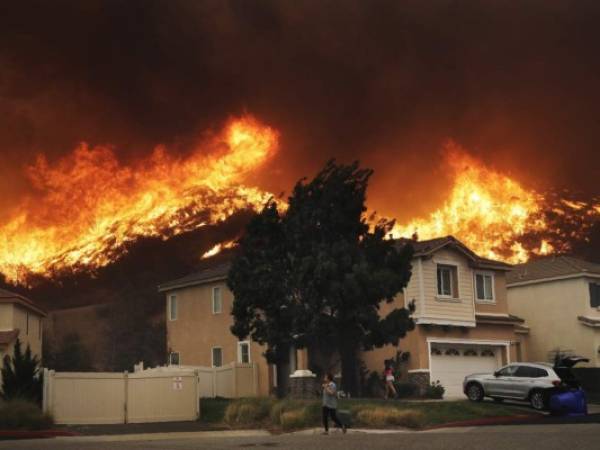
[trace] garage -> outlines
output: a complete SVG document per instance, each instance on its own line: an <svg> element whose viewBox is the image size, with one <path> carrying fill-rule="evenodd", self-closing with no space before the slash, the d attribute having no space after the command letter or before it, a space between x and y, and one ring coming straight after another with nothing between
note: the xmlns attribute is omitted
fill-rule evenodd
<svg viewBox="0 0 600 450"><path fill-rule="evenodd" d="M432 382L439 381L445 389L445 398L465 397L462 391L462 383L465 376L475 373L492 373L502 365L502 355L503 347L490 345L480 345L435 343L431 342L430 347L430 378Z"/></svg>

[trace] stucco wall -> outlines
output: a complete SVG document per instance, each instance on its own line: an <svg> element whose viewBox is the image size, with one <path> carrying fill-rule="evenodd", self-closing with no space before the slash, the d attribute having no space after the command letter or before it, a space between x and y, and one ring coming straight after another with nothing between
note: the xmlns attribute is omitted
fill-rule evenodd
<svg viewBox="0 0 600 450"><path fill-rule="evenodd" d="M589 290L587 282L584 278L560 280L522 286L508 287L508 297L509 311L525 319L527 324L530 328L529 347L529 357L536 361L547 361L550 353L558 349L565 351L570 351L591 359L590 365L600 367L600 362L597 350L600 343L600 329L583 325L576 317L583 315L600 318L600 312L591 308L589 301Z"/></svg>
<svg viewBox="0 0 600 450"><path fill-rule="evenodd" d="M490 313L495 314L504 313L508 313L507 289L506 286L506 276L505 272L495 271L494 273L494 303L486 303L475 300L475 311L479 313Z"/></svg>
<svg viewBox="0 0 600 450"><path fill-rule="evenodd" d="M179 352L181 365L194 365L211 366L212 347L222 347L222 361L224 365L238 360L238 339L230 331L230 327L233 323L231 312L233 300L233 295L223 282L215 282L207 284L180 289L166 293L166 305L168 309L168 297L173 294L177 295L178 309L177 320L171 321L167 310L167 351ZM258 366L259 394L264 395L270 394L271 376L272 372L263 355L264 348L256 343L251 342L251 361L256 362ZM212 289L217 286L221 287L222 297L222 314L212 314Z"/></svg>

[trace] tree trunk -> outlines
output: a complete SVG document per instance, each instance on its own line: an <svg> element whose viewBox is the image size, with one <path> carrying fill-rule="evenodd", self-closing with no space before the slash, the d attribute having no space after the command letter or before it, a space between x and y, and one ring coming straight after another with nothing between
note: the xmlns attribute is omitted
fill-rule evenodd
<svg viewBox="0 0 600 450"><path fill-rule="evenodd" d="M354 397L358 395L358 360L356 352L356 345L352 342L342 344L340 351L342 374L342 390Z"/></svg>

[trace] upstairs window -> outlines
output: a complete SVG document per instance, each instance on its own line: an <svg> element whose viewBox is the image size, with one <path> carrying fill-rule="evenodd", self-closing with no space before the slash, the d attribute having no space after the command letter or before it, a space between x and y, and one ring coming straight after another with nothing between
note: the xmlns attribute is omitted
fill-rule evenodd
<svg viewBox="0 0 600 450"><path fill-rule="evenodd" d="M494 279L493 274L489 273L481 273L479 272L475 274L476 295L477 301L490 302L494 302L494 287L493 289Z"/></svg>
<svg viewBox="0 0 600 450"><path fill-rule="evenodd" d="M458 298L458 281L457 268L456 266L439 264L437 266L437 290L438 296L445 297Z"/></svg>
<svg viewBox="0 0 600 450"><path fill-rule="evenodd" d="M212 350L211 354L212 362L212 367L221 367L222 365L222 348L218 347L213 347Z"/></svg>
<svg viewBox="0 0 600 450"><path fill-rule="evenodd" d="M600 308L600 284L592 283L589 284L590 298L590 306L593 308Z"/></svg>
<svg viewBox="0 0 600 450"><path fill-rule="evenodd" d="M180 364L180 356L179 352L171 352L169 355L169 365L179 366Z"/></svg>
<svg viewBox="0 0 600 450"><path fill-rule="evenodd" d="M169 298L169 304L168 308L169 312L169 320L172 321L176 320L178 315L178 300L176 295L170 295Z"/></svg>
<svg viewBox="0 0 600 450"><path fill-rule="evenodd" d="M212 291L212 310L213 314L218 314L222 313L222 292L221 287L214 287Z"/></svg>
<svg viewBox="0 0 600 450"><path fill-rule="evenodd" d="M238 342L238 362L240 363L247 364L251 362L250 353L250 344L248 341Z"/></svg>

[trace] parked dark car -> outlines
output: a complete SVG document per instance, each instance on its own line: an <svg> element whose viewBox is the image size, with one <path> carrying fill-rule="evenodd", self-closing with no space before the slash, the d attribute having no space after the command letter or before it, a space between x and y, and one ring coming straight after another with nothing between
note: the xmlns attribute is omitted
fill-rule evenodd
<svg viewBox="0 0 600 450"><path fill-rule="evenodd" d="M470 401L481 401L485 397L490 397L497 401L508 399L529 401L532 407L537 410L549 409L551 395L567 392L571 390L582 390L571 369L577 363L590 361L584 358L571 356L560 359L556 364L540 363L515 363L504 366L492 374L475 374L465 377L463 384L463 391Z"/></svg>

